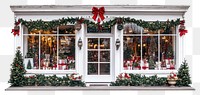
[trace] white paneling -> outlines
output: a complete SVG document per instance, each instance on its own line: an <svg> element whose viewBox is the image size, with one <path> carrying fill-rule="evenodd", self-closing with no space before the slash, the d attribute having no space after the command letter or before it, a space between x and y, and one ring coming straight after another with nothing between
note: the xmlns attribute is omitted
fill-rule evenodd
<svg viewBox="0 0 200 95"><path fill-rule="evenodd" d="M165 0L138 0L137 3L139 5L165 5Z"/></svg>
<svg viewBox="0 0 200 95"><path fill-rule="evenodd" d="M82 5L110 5L110 0L82 0Z"/></svg>
<svg viewBox="0 0 200 95"><path fill-rule="evenodd" d="M27 4L30 5L55 5L55 0L27 0Z"/></svg>

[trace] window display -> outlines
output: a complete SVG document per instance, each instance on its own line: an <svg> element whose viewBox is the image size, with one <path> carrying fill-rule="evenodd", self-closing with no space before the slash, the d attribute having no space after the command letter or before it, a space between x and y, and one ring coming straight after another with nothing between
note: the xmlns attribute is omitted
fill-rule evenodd
<svg viewBox="0 0 200 95"><path fill-rule="evenodd" d="M44 30L34 30L29 32L29 31L24 32L24 50L25 60L30 63L29 64L25 64L27 65L29 69L27 70L75 70L75 30L73 25L64 25L66 26L61 26L57 28L50 30L42 31ZM32 64L32 60L33 61L33 65L29 65Z"/></svg>
<svg viewBox="0 0 200 95"><path fill-rule="evenodd" d="M175 69L175 53L176 43L175 45L176 37L175 28L173 27L167 27L167 29L165 31L162 29L155 31L150 30L140 27L135 24L126 24L124 28L123 37L123 62L123 69L126 70L171 70Z"/></svg>

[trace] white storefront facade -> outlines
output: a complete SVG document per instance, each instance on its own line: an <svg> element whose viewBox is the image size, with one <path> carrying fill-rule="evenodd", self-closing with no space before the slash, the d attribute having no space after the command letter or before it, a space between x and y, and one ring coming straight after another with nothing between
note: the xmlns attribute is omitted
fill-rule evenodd
<svg viewBox="0 0 200 95"><path fill-rule="evenodd" d="M125 23L123 29L119 30L117 24L102 32L95 32L90 29L87 24L81 24L80 30L74 29L74 24L71 24L58 26L48 31L39 30L29 31L24 25L20 24L20 32L19 36L15 36L15 49L20 45L24 59L27 55L27 52L30 50L35 53L30 58L31 64L31 68L27 68L27 74L63 75L73 73L77 73L83 76L83 81L88 82L110 82L116 80L116 76L123 72L129 73L151 75L157 74L160 76L165 76L173 71L176 72L184 58L184 47L183 49L184 36L181 37L178 30L179 26L175 27L169 31L163 31L149 32L143 28L133 23ZM129 5L125 6L109 5L105 5L104 21L108 21L118 17L133 18L137 20L141 19L148 22L159 21L175 20L179 18L182 19L189 6L170 6L164 5L160 6L142 5ZM47 21L57 20L62 18L81 17L93 21L92 7L96 7L99 8L103 6L81 5L67 6L61 5L27 5L23 6L10 6L15 15L16 19L22 18L23 20L32 21L40 20ZM28 61L25 62L25 67L28 67ZM171 57L165 57L171 54ZM130 51L125 51L130 49Z"/></svg>

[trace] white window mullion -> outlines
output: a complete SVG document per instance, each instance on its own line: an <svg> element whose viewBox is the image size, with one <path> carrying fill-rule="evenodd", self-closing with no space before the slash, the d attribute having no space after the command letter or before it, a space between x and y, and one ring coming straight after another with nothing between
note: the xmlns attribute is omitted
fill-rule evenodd
<svg viewBox="0 0 200 95"><path fill-rule="evenodd" d="M143 53L142 48L143 45L142 40L142 35L143 37L142 32L142 28L141 30L141 37L140 35L141 39L141 46L140 44L141 52L141 56L140 54L141 60L140 67L142 71L142 51Z"/></svg>
<svg viewBox="0 0 200 95"><path fill-rule="evenodd" d="M41 62L41 44L40 46L41 42L41 36L40 38L41 34L40 36L41 32L39 32L39 71L40 69L41 64L40 66Z"/></svg>
<svg viewBox="0 0 200 95"><path fill-rule="evenodd" d="M159 63L161 63L160 58L160 51L161 53L160 48L160 31L158 31L158 64L160 64L160 65L157 66L161 66L161 64ZM159 71L161 67L158 67L158 69ZM157 64L156 63L156 65L157 65Z"/></svg>
<svg viewBox="0 0 200 95"><path fill-rule="evenodd" d="M59 32L59 27L57 27L57 65L56 70L58 70L58 66L59 67L58 65L59 59L59 34L58 36Z"/></svg>

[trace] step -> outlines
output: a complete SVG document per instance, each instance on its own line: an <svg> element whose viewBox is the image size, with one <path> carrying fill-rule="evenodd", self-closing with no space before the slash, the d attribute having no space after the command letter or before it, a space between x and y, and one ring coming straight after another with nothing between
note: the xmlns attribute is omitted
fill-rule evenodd
<svg viewBox="0 0 200 95"><path fill-rule="evenodd" d="M86 82L86 86L109 86L110 84L110 82Z"/></svg>

